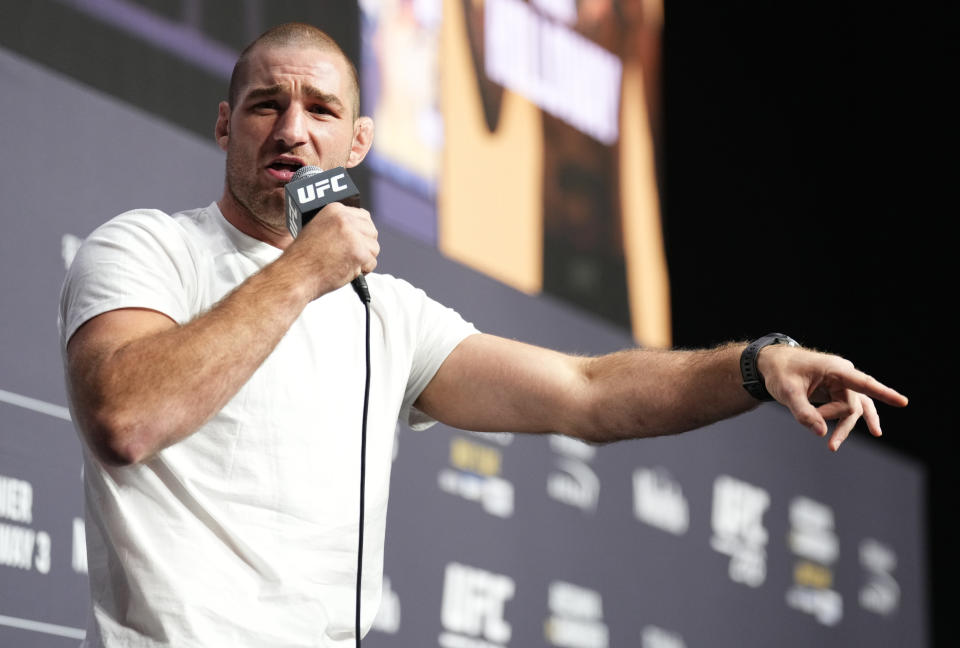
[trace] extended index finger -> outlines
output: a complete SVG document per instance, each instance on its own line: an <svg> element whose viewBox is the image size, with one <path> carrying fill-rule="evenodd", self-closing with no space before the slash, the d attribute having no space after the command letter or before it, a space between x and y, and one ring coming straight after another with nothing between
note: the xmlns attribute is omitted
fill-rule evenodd
<svg viewBox="0 0 960 648"><path fill-rule="evenodd" d="M880 382L868 374L854 368L839 370L837 374L845 387L866 395L892 406L903 407L908 404L908 398L902 394Z"/></svg>

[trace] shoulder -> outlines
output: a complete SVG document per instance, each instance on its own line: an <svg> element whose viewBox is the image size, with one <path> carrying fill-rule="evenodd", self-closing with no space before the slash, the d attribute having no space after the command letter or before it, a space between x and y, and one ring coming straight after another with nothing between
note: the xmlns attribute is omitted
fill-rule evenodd
<svg viewBox="0 0 960 648"><path fill-rule="evenodd" d="M190 231L201 227L203 222L208 220L207 208L200 208L171 214L157 209L133 209L115 216L98 227L91 233L88 239L103 237L143 236L166 237L174 236L185 237L189 235Z"/></svg>
<svg viewBox="0 0 960 648"><path fill-rule="evenodd" d="M457 311L435 300L422 289L414 286L405 280L388 274L372 273L366 277L371 296L371 309L392 326L399 325L399 322L406 322L411 331L419 331L418 335L425 335L429 332L439 331L446 328L476 331L472 324L465 321Z"/></svg>
<svg viewBox="0 0 960 648"><path fill-rule="evenodd" d="M134 209L115 216L96 228L83 241L74 260L81 268L85 261L118 261L126 259L134 263L158 256L176 259L197 254L197 242L205 238L211 220L208 207L170 214L156 209Z"/></svg>
<svg viewBox="0 0 960 648"><path fill-rule="evenodd" d="M144 247L151 247L161 241L172 241L182 237L182 230L170 215L159 210L149 209L135 209L120 214L110 219L96 228L85 239L80 249L80 257L93 251L108 253L112 250L133 250Z"/></svg>
<svg viewBox="0 0 960 648"><path fill-rule="evenodd" d="M132 209L111 218L95 229L91 236L136 228L162 228L172 223L172 217L163 211L155 209Z"/></svg>
<svg viewBox="0 0 960 648"><path fill-rule="evenodd" d="M203 255L196 241L196 236L189 231L189 219L185 221L181 213L171 215L156 209L136 209L119 214L99 226L85 238L73 258L67 271L64 286L65 294L92 286L103 288L109 285L131 285L131 278L136 276L145 277L149 275L160 280L175 280L180 284L189 276L196 275L196 268Z"/></svg>
<svg viewBox="0 0 960 648"><path fill-rule="evenodd" d="M140 308L158 311L178 322L186 321L196 309L196 294L197 278L204 260L202 249L191 230L192 217L186 212L171 215L156 209L135 209L114 217L98 227L84 240L70 264L61 289L59 318L64 344L82 323L101 313L124 308Z"/></svg>

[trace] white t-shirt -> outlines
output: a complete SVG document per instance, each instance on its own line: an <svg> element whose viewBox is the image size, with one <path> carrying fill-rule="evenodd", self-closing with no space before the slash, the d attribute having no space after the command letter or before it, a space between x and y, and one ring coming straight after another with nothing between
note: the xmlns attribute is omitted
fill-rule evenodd
<svg viewBox="0 0 960 648"><path fill-rule="evenodd" d="M353 646L361 431L365 368L365 310L349 284L310 303L264 363L221 412L192 435L142 464L124 467L105 466L84 446L88 563L92 599L86 642L87 647L222 646ZM154 309L183 324L209 309L245 279L280 256L280 250L241 233L228 223L215 205L170 216L155 210L137 210L120 215L92 232L79 251L64 282L60 315L62 350L79 325L102 312L131 307ZM370 274L367 279L371 295L371 385L367 433L367 468L361 628L369 629L380 601L386 514L394 432L399 415L418 428L432 421L411 406L453 348L477 329L406 282L387 275Z"/></svg>

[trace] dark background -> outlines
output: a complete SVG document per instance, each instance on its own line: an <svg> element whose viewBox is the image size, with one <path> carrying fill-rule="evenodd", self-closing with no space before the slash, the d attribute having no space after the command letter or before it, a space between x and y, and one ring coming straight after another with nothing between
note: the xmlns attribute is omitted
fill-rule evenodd
<svg viewBox="0 0 960 648"><path fill-rule="evenodd" d="M700 346L782 330L809 346L841 353L864 370L912 398L905 410L879 406L885 436L878 443L923 463L928 474L932 635L937 646L952 636L951 586L956 582L957 560L951 542L955 422L947 404L953 369L952 320L946 307L954 298L956 238L946 232L956 216L956 132L946 93L956 82L956 6L884 2L859 3L667 2L664 38L664 88L662 160L663 213L672 291L675 345Z"/></svg>
<svg viewBox="0 0 960 648"><path fill-rule="evenodd" d="M753 2L668 2L663 43L663 109L659 155L664 226L671 277L675 345L693 348L782 330L809 346L838 352L912 398L907 409L879 408L886 434L877 443L920 462L927 472L933 644L946 643L952 611L948 606L957 563L950 545L953 417L941 406L952 371L952 321L944 305L952 299L954 237L947 235L956 210L947 187L956 185L956 137L947 90L957 82L952 47L958 22L955 7L892 2L795 4ZM215 103L225 94L223 81L51 0L0 6L0 44L204 136L212 134ZM275 2L261 18L270 23L311 15L349 48L357 34L356 11L338 3ZM237 2L204 2L204 30L238 49L250 38ZM188 2L141 2L158 13L181 16ZM336 24L322 19L333 5L339 10ZM153 81L165 77L180 80L175 88Z"/></svg>

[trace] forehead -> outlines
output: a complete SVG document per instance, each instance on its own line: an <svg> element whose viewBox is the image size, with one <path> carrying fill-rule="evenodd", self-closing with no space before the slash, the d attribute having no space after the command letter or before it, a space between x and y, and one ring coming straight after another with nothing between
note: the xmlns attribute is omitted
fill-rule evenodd
<svg viewBox="0 0 960 648"><path fill-rule="evenodd" d="M348 81L349 75L346 62L339 52L308 46L267 46L258 46L250 53L239 92L241 98L252 89L277 85L289 86L295 91L305 85L336 95L345 103L349 103Z"/></svg>

